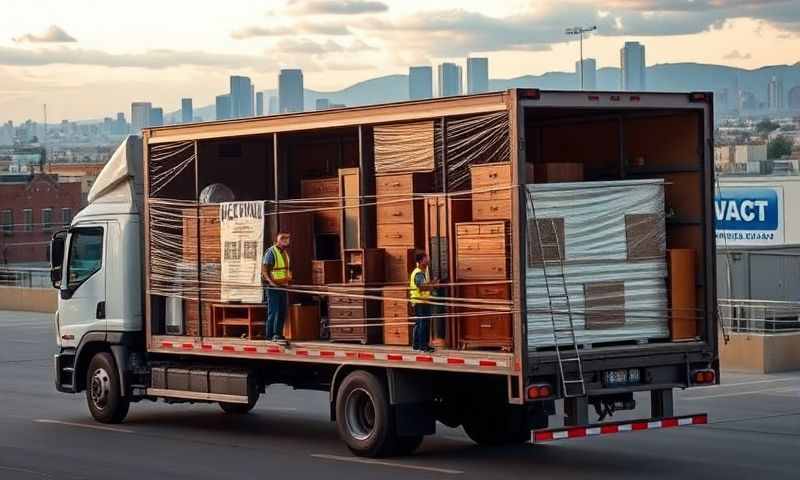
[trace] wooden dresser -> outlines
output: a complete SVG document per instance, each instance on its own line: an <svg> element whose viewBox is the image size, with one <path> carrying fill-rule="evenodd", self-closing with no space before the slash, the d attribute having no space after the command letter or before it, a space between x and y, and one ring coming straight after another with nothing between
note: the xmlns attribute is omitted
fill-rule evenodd
<svg viewBox="0 0 800 480"><path fill-rule="evenodd" d="M512 198L512 172L510 163L487 163L489 164L474 165L470 166L471 183L473 192L472 197L472 219L476 221L481 220L491 220L498 219L511 220Z"/></svg>
<svg viewBox="0 0 800 480"><path fill-rule="evenodd" d="M465 222L456 224L456 278L459 283L468 283L473 280L475 285L466 285L459 287L459 297L469 299L506 300L510 299L510 287L505 281L510 277L509 226L507 221L484 221L482 222ZM512 345L512 324L510 314L488 313L484 315L466 316L460 319L459 344L460 348L495 348L510 349ZM481 308L463 308L464 313L480 312ZM498 284L486 283L493 280L498 280Z"/></svg>
<svg viewBox="0 0 800 480"><path fill-rule="evenodd" d="M385 324L383 330L383 343L387 345L410 345L412 337L413 325L408 324L409 320L409 313L408 292L407 288L390 288L388 287L383 290L382 315Z"/></svg>
<svg viewBox="0 0 800 480"><path fill-rule="evenodd" d="M380 318L381 314L381 300L359 298L366 295L374 296L380 294L373 290L352 289L341 295L332 294L329 299L330 340L335 341L357 341L364 344L381 342L383 334ZM385 269L384 264L384 249L352 249L344 251L344 283L349 286L373 286L383 282Z"/></svg>
<svg viewBox="0 0 800 480"><path fill-rule="evenodd" d="M307 179L301 181L301 196L305 199L321 199L319 203L309 204L308 208L318 208L322 210L314 211L314 231L316 235L329 234L339 235L340 213L337 208L339 205L339 181L338 177L329 178Z"/></svg>
<svg viewBox="0 0 800 480"><path fill-rule="evenodd" d="M415 172L409 173L380 175L376 177L376 193L379 204L377 210L377 246L385 249L385 282L400 287L384 289L384 295L399 300L382 300L382 315L387 323L405 323L409 321L408 298L407 286L410 273L414 269L416 252L425 248L425 201L420 198L413 198L414 194L432 192L434 178L430 172ZM389 325L384 327L383 342L388 345L409 345L411 340L412 325Z"/></svg>

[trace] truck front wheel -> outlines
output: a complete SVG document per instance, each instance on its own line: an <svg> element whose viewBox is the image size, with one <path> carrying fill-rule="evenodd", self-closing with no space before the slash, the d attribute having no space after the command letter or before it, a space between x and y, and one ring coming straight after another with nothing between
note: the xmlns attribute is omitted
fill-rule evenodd
<svg viewBox="0 0 800 480"><path fill-rule="evenodd" d="M88 407L95 420L104 423L119 423L124 420L128 412L130 404L129 399L121 395L120 380L112 354L105 352L101 352L94 355L89 364L86 381L86 395Z"/></svg>
<svg viewBox="0 0 800 480"><path fill-rule="evenodd" d="M336 397L336 417L337 429L340 436L355 455L367 457L381 457L395 454L397 440L386 387L383 381L371 372L359 370L351 373L343 380Z"/></svg>

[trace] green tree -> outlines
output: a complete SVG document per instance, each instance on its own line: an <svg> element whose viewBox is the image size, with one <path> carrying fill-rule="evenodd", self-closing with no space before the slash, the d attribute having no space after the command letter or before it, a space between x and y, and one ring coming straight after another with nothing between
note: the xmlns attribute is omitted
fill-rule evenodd
<svg viewBox="0 0 800 480"><path fill-rule="evenodd" d="M779 136L769 142L767 150L767 159L780 159L791 154L793 146L793 140L790 139L784 136Z"/></svg>
<svg viewBox="0 0 800 480"><path fill-rule="evenodd" d="M779 128L779 124L773 122L768 119L765 119L756 124L755 129L757 134L762 136L767 134Z"/></svg>

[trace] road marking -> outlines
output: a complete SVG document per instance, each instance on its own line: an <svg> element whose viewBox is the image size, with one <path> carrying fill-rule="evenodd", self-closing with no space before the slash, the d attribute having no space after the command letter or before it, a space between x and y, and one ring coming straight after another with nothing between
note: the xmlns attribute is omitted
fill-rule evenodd
<svg viewBox="0 0 800 480"><path fill-rule="evenodd" d="M47 478L54 478L49 474L34 470L23 468L15 467L0 465L0 470L10 471L13 472L31 474Z"/></svg>
<svg viewBox="0 0 800 480"><path fill-rule="evenodd" d="M741 392L735 392L720 394L700 396L686 397L687 396L679 397L683 400L698 400L718 398L740 396L750 395L767 394L767 392L771 392L781 390L783 387L776 387L778 388L773 388L757 390L753 391Z"/></svg>
<svg viewBox="0 0 800 480"><path fill-rule="evenodd" d="M330 460L367 464L415 470L427 471L446 474L463 474L463 471L436 467L431 467L419 465L400 463L361 458L322 454L310 454L311 457Z"/></svg>
<svg viewBox="0 0 800 480"><path fill-rule="evenodd" d="M794 377L792 378L788 378L765 380L743 382L727 384L709 385L711 386L701 387L704 389L713 388L728 387L732 387L750 385L758 384L771 383L791 381L796 381L800 382L800 377Z"/></svg>
<svg viewBox="0 0 800 480"><path fill-rule="evenodd" d="M50 419L34 419L34 423L54 424L84 428L94 429L99 430L112 431L122 433L136 433L132 430L124 429L123 428L111 427L99 425L94 425L72 422L63 421Z"/></svg>

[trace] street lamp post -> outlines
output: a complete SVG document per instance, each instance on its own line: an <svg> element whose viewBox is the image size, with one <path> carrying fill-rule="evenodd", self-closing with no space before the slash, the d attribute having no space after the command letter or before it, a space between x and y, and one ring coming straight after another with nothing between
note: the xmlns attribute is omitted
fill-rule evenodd
<svg viewBox="0 0 800 480"><path fill-rule="evenodd" d="M579 41L580 61L579 65L580 83L580 89L583 90L584 88L584 65L582 43L584 33L586 33L597 30L597 26L578 26L565 29L565 34L570 35L579 35Z"/></svg>

